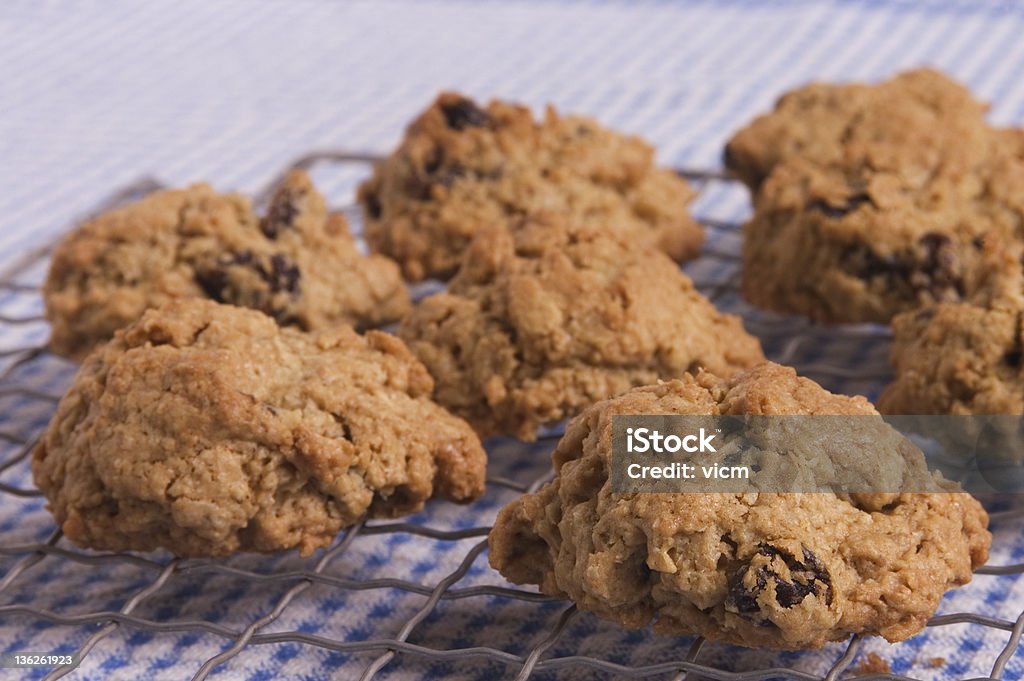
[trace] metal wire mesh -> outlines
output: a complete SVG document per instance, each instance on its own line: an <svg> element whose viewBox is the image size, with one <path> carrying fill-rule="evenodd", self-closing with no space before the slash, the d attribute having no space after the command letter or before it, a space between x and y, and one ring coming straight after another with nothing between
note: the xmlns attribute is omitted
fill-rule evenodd
<svg viewBox="0 0 1024 681"><path fill-rule="evenodd" d="M27 626L70 627L82 658L118 629L161 635L188 633L217 640L222 649L196 669L175 669L178 677L206 678L249 647L293 644L367 657L360 679L378 678L399 660L405 669L447 662L478 662L497 667L506 678L524 679L572 672L618 678L754 680L777 678L826 681L842 678L903 679L916 677L857 670L854 664L865 642L860 636L835 649L834 663L815 674L785 664L793 657L770 658L762 667L735 672L712 663L706 651L714 646L699 639L682 639L684 646L672 646L667 659L660 648L641 664L624 664L593 654L556 652L562 635L582 615L573 605L563 604L548 628L526 641L487 641L461 647L438 647L410 641L437 622L432 617L441 602L474 601L485 607L495 599L515 600L527 607L547 607L558 602L530 590L509 587L494 574L492 583L458 587L485 550L488 526L475 524L472 507L460 511L463 521L452 530L415 519L405 522L364 522L348 529L328 551L298 566L261 572L233 561L180 560L164 556L88 552L65 542L57 531L44 542L12 542L12 532L0 532L0 558L7 562L0 583L0 621L17 619ZM702 257L687 267L700 288L722 308L742 313L749 329L761 337L768 355L827 385L852 381L870 395L888 376L885 351L889 330L877 326L818 327L807 322L760 313L744 306L737 294L738 262L738 222L699 214L712 236ZM30 381L36 364L64 362L48 353L39 287L52 245L30 252L0 276L0 344L34 326L33 343L0 347L0 400L16 400L17 408L0 412L0 442L6 455L0 461L0 495L16 500L24 514L41 512L40 493L25 482L31 449L60 396ZM415 610L380 623L395 633L389 636L363 639L272 627L313 586L349 592L374 591L414 595L423 599ZM357 539L400 534L453 545L469 541L458 566L433 584L400 577L367 575L338 576L325 571L349 551ZM198 617L185 619L135 614L146 601L175 581L210 579L211 575L280 590L246 626L232 627ZM120 608L96 607L80 613L42 605L20 589L23 575L44 563L76 563L98 573L120 565L138 568L146 577L123 583L115 595ZM1024 610L1013 620L978 612L957 612L932 618L929 628L966 624L1007 632L1006 643L991 662L989 678L1001 679L1019 644L1024 623ZM488 493L520 493L540 486L550 473L532 468L527 480L495 473L488 481ZM372 162L371 155L329 151L300 156L289 168ZM680 170L705 195L736 183L716 172ZM96 213L160 187L156 181L145 177L96 206ZM855 343L869 347L854 367L830 363L830 346ZM977 571L978 579L1016 580L1024 571L1024 564L989 565ZM993 526L1019 521L1023 511L1011 507L992 513ZM52 669L44 678L55 679L74 671L70 666ZM642 650L656 637L646 632L632 642ZM541 440L549 449L559 434L550 431ZM65 383L75 368L66 362L62 369ZM265 200L276 181L256 197Z"/></svg>

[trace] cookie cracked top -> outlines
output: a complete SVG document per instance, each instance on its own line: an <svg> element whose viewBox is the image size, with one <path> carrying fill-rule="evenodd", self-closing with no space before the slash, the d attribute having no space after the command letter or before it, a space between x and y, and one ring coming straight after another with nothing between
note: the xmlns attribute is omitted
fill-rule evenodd
<svg viewBox="0 0 1024 681"><path fill-rule="evenodd" d="M524 439L534 439L538 426L574 415L588 405L636 386L706 368L726 375L764 359L758 340L746 332L737 316L720 313L666 255L617 233L577 226L557 214L528 219L514 226L481 232L470 246L457 276L451 280L448 290L422 300L402 322L398 333L436 378L435 399L473 424L482 435L511 434Z"/></svg>
<svg viewBox="0 0 1024 681"><path fill-rule="evenodd" d="M658 633L698 635L741 645L785 649L811 648L858 633L876 634L897 642L923 629L947 589L970 581L972 570L985 562L990 541L986 514L978 502L965 493L807 494L611 493L612 416L633 414L736 415L877 415L866 399L833 395L788 368L766 362L727 380L706 373L636 389L591 407L571 422L553 455L556 478L535 493L525 495L501 510L489 539L491 565L512 582L538 585L545 594L573 599L579 607L632 629L652 624Z"/></svg>
<svg viewBox="0 0 1024 681"><path fill-rule="evenodd" d="M342 322L368 328L397 320L409 307L409 298L396 265L382 256L364 256L358 252L343 215L328 213L323 199L303 171L293 171L274 194L264 215L257 215L247 198L234 194L219 194L203 183L182 190L164 190L90 220L64 238L55 251L44 290L46 314L52 326L51 347L56 353L81 360L95 346L110 339L116 330L134 321L147 309L180 297L201 297L260 310L280 321L309 331Z"/></svg>
<svg viewBox="0 0 1024 681"><path fill-rule="evenodd" d="M757 190L776 167L796 158L821 166L864 164L878 169L896 163L922 174L943 164L952 155L972 153L972 143L987 135L989 127L984 120L988 105L975 100L968 89L934 69L922 68L904 72L879 84L855 83L812 83L784 94L771 112L758 117L728 140L724 155L725 165L753 190Z"/></svg>
<svg viewBox="0 0 1024 681"><path fill-rule="evenodd" d="M1024 270L1021 245L991 236L984 241L973 295L963 302L935 304L898 315L893 319L893 343L890 352L896 378L879 397L879 410L891 414L971 415L1024 415Z"/></svg>
<svg viewBox="0 0 1024 681"><path fill-rule="evenodd" d="M575 221L611 229L639 242L655 245L677 261L696 257L704 232L688 213L688 205L696 194L671 170L655 166L653 149L641 139L612 132L586 117L560 116L550 106L539 122L526 107L495 100L484 108L456 93L444 93L409 126L400 146L375 168L374 174L358 191L367 221L366 234L372 248L399 261L408 280L432 277L446 279L454 273L475 232L490 226L502 226L539 212L561 212Z"/></svg>
<svg viewBox="0 0 1024 681"><path fill-rule="evenodd" d="M1024 131L990 127L983 118L987 107L971 98L969 91L936 71L919 68L880 84L809 85L781 97L774 111L759 118L733 137L726 149L726 164L754 189L755 216L744 226L743 295L754 304L779 312L804 314L822 322L887 322L897 313L938 302L957 302L971 297L973 271L979 267L980 241L990 233L1020 239L1024 209Z"/></svg>
<svg viewBox="0 0 1024 681"><path fill-rule="evenodd" d="M222 556L238 551L271 551L298 548L304 555L330 544L339 530L365 517L390 517L419 510L431 495L466 503L484 492L485 454L473 429L429 399L433 383L427 371L395 336L371 330L362 336L345 325L310 333L283 327L261 312L197 299L181 299L149 311L86 359L33 454L33 474L64 534L78 544L95 549L148 551L162 547L182 556Z"/></svg>

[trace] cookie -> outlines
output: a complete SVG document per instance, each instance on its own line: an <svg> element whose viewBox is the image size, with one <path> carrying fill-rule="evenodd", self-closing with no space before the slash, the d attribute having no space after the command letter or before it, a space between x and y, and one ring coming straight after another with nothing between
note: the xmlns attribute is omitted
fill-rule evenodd
<svg viewBox="0 0 1024 681"><path fill-rule="evenodd" d="M66 537L92 549L150 551L161 547L181 556L223 556L239 551L273 551L297 548L304 555L330 544L340 530L364 517L391 517L418 511L431 495L467 503L484 490L485 454L471 427L429 400L433 380L396 337L373 330L362 336L344 324L312 333L281 326L261 312L195 298L182 298L150 310L86 359L33 454L33 477Z"/></svg>
<svg viewBox="0 0 1024 681"><path fill-rule="evenodd" d="M755 122L730 142L728 155L732 169L756 187L754 216L744 225L742 292L751 303L776 312L806 315L819 322L888 322L895 314L936 302L957 302L973 295L968 285L980 256L980 241L988 232L1019 238L1024 206L1024 133L991 128L983 121L984 106L972 101L966 91L933 71L915 71L878 86L812 86L783 97L775 112Z"/></svg>
<svg viewBox="0 0 1024 681"><path fill-rule="evenodd" d="M938 304L897 315L893 320L893 343L890 351L896 377L879 398L879 410L888 414L967 415L1024 414L1024 279L1020 246L989 238L986 242L980 277L975 294L967 302Z"/></svg>
<svg viewBox="0 0 1024 681"><path fill-rule="evenodd" d="M360 255L341 214L328 214L323 198L315 189L304 172L292 172L274 195L264 216L257 216L246 197L217 193L204 183L180 190L158 191L139 201L90 220L64 238L56 248L44 288L45 312L52 326L51 350L81 360L92 348L110 339L116 330L134 321L147 309L181 297L200 297L261 310L283 323L311 331L344 322L364 328L395 321L409 308L409 298L396 265L384 257Z"/></svg>
<svg viewBox="0 0 1024 681"><path fill-rule="evenodd" d="M514 226L481 232L469 247L458 275L451 280L448 290L422 300L401 323L399 333L436 379L435 399L470 422L481 435L511 434L525 440L533 440L540 425L557 422L593 403L636 386L706 368L726 375L764 359L758 340L745 331L738 317L718 312L668 256L616 232L577 226L558 214L529 219Z"/></svg>
<svg viewBox="0 0 1024 681"><path fill-rule="evenodd" d="M671 170L655 166L653 149L639 138L615 133L582 116L560 117L551 106L539 122L526 107L494 100L485 108L458 94L444 93L410 125L399 147L375 168L373 176L358 190L366 221L366 236L372 248L399 261L408 280L430 277L446 279L453 275L474 234L485 226L503 226L539 211L565 213L573 220L612 229L636 241L655 245L678 261L697 256L704 232L688 213L688 205L696 194Z"/></svg>
<svg viewBox="0 0 1024 681"><path fill-rule="evenodd" d="M988 106L974 99L967 89L938 71L922 68L905 72L877 85L862 83L813 83L784 94L777 102L773 111L759 117L733 135L725 147L724 160L726 168L754 190L760 187L776 166L791 159L799 158L819 166L882 163L895 160L922 173L941 164L942 159L957 147L987 133L988 127L984 119Z"/></svg>
<svg viewBox="0 0 1024 681"><path fill-rule="evenodd" d="M977 501L965 493L902 493L883 495L789 494L611 493L611 416L627 414L807 414L876 415L867 400L833 395L786 367L765 363L725 381L707 373L636 389L589 408L570 423L553 456L557 477L538 491L519 498L501 510L489 539L491 565L514 583L538 585L544 594L572 599L579 607L631 629L652 625L657 633L698 636L746 646L785 649L811 648L858 633L881 635L893 642L921 631L947 589L970 581L972 570L985 562L990 541L985 512Z"/></svg>

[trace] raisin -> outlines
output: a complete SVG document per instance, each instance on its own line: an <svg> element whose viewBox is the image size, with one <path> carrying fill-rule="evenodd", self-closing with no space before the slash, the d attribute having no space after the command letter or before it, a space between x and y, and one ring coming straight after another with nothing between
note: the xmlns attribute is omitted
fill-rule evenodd
<svg viewBox="0 0 1024 681"><path fill-rule="evenodd" d="M897 254L879 255L866 246L850 247L843 256L847 268L853 275L866 280L881 278L888 289L903 289L904 296L916 300L918 292L926 292L931 299L938 301L960 300L964 292L964 283L960 274L961 269L955 244L949 236L937 233L928 233L920 238L914 251Z"/></svg>
<svg viewBox="0 0 1024 681"><path fill-rule="evenodd" d="M254 257L251 251L245 250L236 253L228 254L220 258L216 266L206 269L198 269L195 274L195 279L197 283L209 297L217 302L225 302L225 295L228 285L228 268L236 265L249 266L254 262Z"/></svg>
<svg viewBox="0 0 1024 681"><path fill-rule="evenodd" d="M433 193L433 187L439 185L445 187L450 187L459 179L467 174L466 168L458 163L454 163L446 165L443 151L437 150L425 161L422 172L418 171L408 179L407 188L411 197L423 200L431 200Z"/></svg>
<svg viewBox="0 0 1024 681"><path fill-rule="evenodd" d="M217 268L206 270L197 270L195 274L195 280L200 287L208 297L217 302L224 302L223 295L225 289L227 285L227 278L225 270Z"/></svg>
<svg viewBox="0 0 1024 681"><path fill-rule="evenodd" d="M266 214L260 221L260 229L267 238L274 239L283 231L294 227L295 221L300 212L299 205L304 192L295 192L283 186L273 196Z"/></svg>
<svg viewBox="0 0 1024 681"><path fill-rule="evenodd" d="M926 323L933 319L936 313L936 309L933 307L925 307L918 310L914 313L914 320L920 323Z"/></svg>
<svg viewBox="0 0 1024 681"><path fill-rule="evenodd" d="M1014 369L1020 369L1024 360L1024 329L1024 325L1021 324L1024 319L1024 314L1018 313L1016 317L1014 339L1012 347L1003 355L1003 363Z"/></svg>
<svg viewBox="0 0 1024 681"><path fill-rule="evenodd" d="M740 164L739 160L731 144L726 144L723 151L722 160L723 164L726 168L735 172L737 171Z"/></svg>
<svg viewBox="0 0 1024 681"><path fill-rule="evenodd" d="M371 194L365 197L365 205L368 216L372 219L380 219L382 215L382 206L378 197L374 194Z"/></svg>
<svg viewBox="0 0 1024 681"><path fill-rule="evenodd" d="M454 164L437 175L435 182L445 187L450 187L459 179L466 175L466 171L464 167L458 164Z"/></svg>
<svg viewBox="0 0 1024 681"><path fill-rule="evenodd" d="M840 206L835 206L825 201L821 200L815 201L809 204L810 210L816 210L822 213L827 217L834 219L839 219L855 211L861 206L867 203L871 203L871 199L869 195L865 193L859 193L847 198L844 204Z"/></svg>
<svg viewBox="0 0 1024 681"><path fill-rule="evenodd" d="M949 236L936 233L927 233L919 239L920 263L910 275L910 282L914 289L927 291L934 300L945 300L950 292L955 291L957 299L962 292L962 283L957 273L958 267L957 255L952 241Z"/></svg>
<svg viewBox="0 0 1024 681"><path fill-rule="evenodd" d="M491 121L488 113L480 108L472 101L466 98L460 98L440 105L448 127L460 131L468 127L484 127Z"/></svg>
<svg viewBox="0 0 1024 681"><path fill-rule="evenodd" d="M244 250L237 253L232 257L231 262L235 264L249 265L254 262L254 256L252 252L248 250Z"/></svg>
<svg viewBox="0 0 1024 681"><path fill-rule="evenodd" d="M242 267L252 270L266 283L271 294L285 292L294 297L299 293L301 273L298 267L282 254L276 254L270 257L269 264L265 265L253 256L251 251L244 250L237 253L222 256L214 266L197 270L195 276L196 282L210 298L218 302L239 302L239 291L230 291L229 270L234 267ZM281 314L265 305L260 307L267 313L278 318Z"/></svg>
<svg viewBox="0 0 1024 681"><path fill-rule="evenodd" d="M294 294L298 292L299 286L300 272L298 266L292 263L282 254L274 254L270 260L270 270L266 271L261 268L260 272L273 293L284 292Z"/></svg>
<svg viewBox="0 0 1024 681"><path fill-rule="evenodd" d="M445 153L444 149L439 147L433 149L423 163L423 172L428 175L433 175L444 165L445 159Z"/></svg>
<svg viewBox="0 0 1024 681"><path fill-rule="evenodd" d="M761 544L755 556L733 576L730 581L726 604L727 608L740 614L750 616L762 610L757 598L770 586L774 588L775 601L783 608L792 608L809 596L816 595L824 599L826 605L831 605L833 597L832 583L830 573L817 556L802 544L802 555L799 559L788 552L767 544ZM781 561L789 571L788 579L777 572L779 566L777 561ZM753 569L754 583L752 588L745 584L747 576ZM760 623L768 624L767 620Z"/></svg>
<svg viewBox="0 0 1024 681"><path fill-rule="evenodd" d="M765 569L759 569L755 574L755 585L754 590L750 590L743 584L746 568L737 574L730 584L726 604L742 615L757 612L761 609L757 602L757 594L767 586L767 577Z"/></svg>

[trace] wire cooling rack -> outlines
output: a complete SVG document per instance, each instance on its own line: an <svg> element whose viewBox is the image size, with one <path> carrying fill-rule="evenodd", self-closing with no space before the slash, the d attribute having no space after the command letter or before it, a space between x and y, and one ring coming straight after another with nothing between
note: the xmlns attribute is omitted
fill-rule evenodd
<svg viewBox="0 0 1024 681"><path fill-rule="evenodd" d="M30 452L76 367L48 352L39 290L52 245L33 251L0 276L0 592L0 651L77 653L82 666L16 671L34 678L205 678L229 670L229 678L452 678L493 679L584 678L832 681L836 679L1021 679L1024 666L1015 656L1024 626L1024 511L1007 505L990 507L995 537L992 560L968 586L949 594L923 634L891 648L862 637L808 653L773 653L624 630L576 610L573 605L509 585L485 565L486 536L497 509L521 493L537 487L550 476L548 456L559 434L551 431L531 446L504 440L488 442L491 472L485 498L468 508L435 501L422 513L401 522L364 522L346 530L330 549L306 560L295 556L240 556L221 561L176 559L166 554L99 553L80 549L61 538L30 479ZM740 313L774 360L789 364L833 390L874 395L887 378L888 329L877 326L818 327L802 320L760 313L744 305L737 292L740 219L731 207L747 201L739 184L716 172L679 170L700 192L694 209L710 234L702 257L685 267L698 285L720 308ZM307 154L288 166L330 171L357 165L362 172L374 156L330 151ZM157 181L143 178L97 206L96 213L159 188ZM878 650L889 665L865 664L866 655ZM342 207L359 229L352 205ZM264 202L276 181L256 198Z"/></svg>

